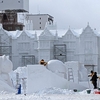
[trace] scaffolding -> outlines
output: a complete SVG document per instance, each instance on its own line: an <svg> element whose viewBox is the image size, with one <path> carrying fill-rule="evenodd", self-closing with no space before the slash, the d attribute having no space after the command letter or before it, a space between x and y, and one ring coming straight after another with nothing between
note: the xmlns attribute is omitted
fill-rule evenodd
<svg viewBox="0 0 100 100"><path fill-rule="evenodd" d="M29 64L35 64L35 56L33 55L24 55L26 56L22 56L22 65L25 66Z"/></svg>
<svg viewBox="0 0 100 100"><path fill-rule="evenodd" d="M5 37L5 35L2 35L2 32L0 35L0 56L4 55L9 56L9 59L12 60L12 48L11 43L12 45L11 37ZM3 39L3 37L4 37L4 38Z"/></svg>
<svg viewBox="0 0 100 100"><path fill-rule="evenodd" d="M10 31L19 30L23 30L24 25L23 24L23 23L17 21L18 18L17 13L18 12L15 12L11 11L13 12L8 11L10 12L0 13L0 23L2 23L4 29Z"/></svg>
<svg viewBox="0 0 100 100"><path fill-rule="evenodd" d="M0 56L4 55L9 56L9 59L12 60L12 46L0 46Z"/></svg>
<svg viewBox="0 0 100 100"><path fill-rule="evenodd" d="M66 44L55 44L54 47L54 59L57 59L63 62L66 62Z"/></svg>

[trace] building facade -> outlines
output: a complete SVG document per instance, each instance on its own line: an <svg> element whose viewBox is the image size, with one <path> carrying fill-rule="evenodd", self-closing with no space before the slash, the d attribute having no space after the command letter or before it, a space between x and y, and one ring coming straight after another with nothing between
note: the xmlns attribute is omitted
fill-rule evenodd
<svg viewBox="0 0 100 100"><path fill-rule="evenodd" d="M26 19L25 19L27 23L26 24L26 29L30 30L28 29L37 30L44 30L46 24L48 23L49 25L53 24L53 17L51 15L47 14L26 14ZM33 27L30 26L30 23L33 23ZM28 23L29 23L29 24L28 25Z"/></svg>
<svg viewBox="0 0 100 100"><path fill-rule="evenodd" d="M69 28L70 29L62 30L51 30L47 27L43 30L34 31L36 30L31 31L29 30L17 31L8 31L4 30L1 26L0 31L0 55L9 55L13 63L15 69L20 66L25 66L29 64L37 64L39 63L41 59L43 59L47 62L52 59L57 59L63 61L61 62L74 61L78 61L83 64L84 64L88 71L93 70L98 71L96 72L100 73L100 37L99 33L92 29L91 28L88 24L85 29L74 30Z"/></svg>

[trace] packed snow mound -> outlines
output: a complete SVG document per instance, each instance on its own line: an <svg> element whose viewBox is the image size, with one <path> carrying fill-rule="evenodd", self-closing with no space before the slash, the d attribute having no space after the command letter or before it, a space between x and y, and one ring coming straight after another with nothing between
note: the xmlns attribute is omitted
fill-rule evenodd
<svg viewBox="0 0 100 100"><path fill-rule="evenodd" d="M47 68L53 72L65 72L66 68L65 70L65 66L63 62L59 60L50 60L48 63Z"/></svg>
<svg viewBox="0 0 100 100"><path fill-rule="evenodd" d="M0 56L0 72L3 73L8 73L12 71L13 67L13 65L11 61L10 61L8 56L2 55L4 56Z"/></svg>
<svg viewBox="0 0 100 100"><path fill-rule="evenodd" d="M2 55L4 56L0 56L0 91L4 91L11 92L12 91L13 93L14 90L12 82L10 77L9 74L12 70L13 69L13 65L11 61L10 61L8 56Z"/></svg>
<svg viewBox="0 0 100 100"><path fill-rule="evenodd" d="M57 75L51 71L47 69L47 68L42 65L29 65L27 66L28 68L28 72L27 87L27 93L31 93L43 90L44 89L55 87L57 88L73 90L73 89L82 90L86 89L86 87L84 87L78 84L71 82L69 82L65 79Z"/></svg>
<svg viewBox="0 0 100 100"><path fill-rule="evenodd" d="M15 89L7 84L5 84L7 83L1 80L0 81L0 91L4 91L10 93L15 93L17 91Z"/></svg>
<svg viewBox="0 0 100 100"><path fill-rule="evenodd" d="M19 78L27 78L27 67L23 66L24 67L18 67L15 71L14 69L14 73L20 73L19 76Z"/></svg>

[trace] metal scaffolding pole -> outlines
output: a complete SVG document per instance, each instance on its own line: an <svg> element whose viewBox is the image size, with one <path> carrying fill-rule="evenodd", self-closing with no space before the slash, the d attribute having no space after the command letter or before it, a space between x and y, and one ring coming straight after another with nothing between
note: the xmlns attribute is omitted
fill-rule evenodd
<svg viewBox="0 0 100 100"><path fill-rule="evenodd" d="M25 66L28 64L34 64L35 62L35 56L33 55L25 55L23 56L22 57L22 65Z"/></svg>
<svg viewBox="0 0 100 100"><path fill-rule="evenodd" d="M55 44L54 47L54 59L57 59L63 62L66 62L66 44Z"/></svg>
<svg viewBox="0 0 100 100"><path fill-rule="evenodd" d="M11 61L12 57L12 46L0 46L0 53L1 57L3 55L8 55Z"/></svg>

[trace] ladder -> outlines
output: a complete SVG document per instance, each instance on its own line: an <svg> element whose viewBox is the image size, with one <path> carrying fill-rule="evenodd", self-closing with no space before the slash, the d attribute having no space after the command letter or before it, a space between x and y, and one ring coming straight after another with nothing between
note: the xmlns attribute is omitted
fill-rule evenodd
<svg viewBox="0 0 100 100"><path fill-rule="evenodd" d="M73 72L72 68L68 68L68 81L73 81L74 83L74 79Z"/></svg>

